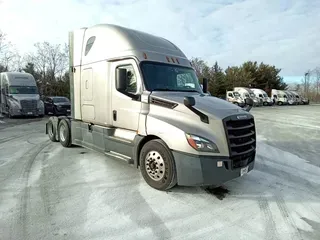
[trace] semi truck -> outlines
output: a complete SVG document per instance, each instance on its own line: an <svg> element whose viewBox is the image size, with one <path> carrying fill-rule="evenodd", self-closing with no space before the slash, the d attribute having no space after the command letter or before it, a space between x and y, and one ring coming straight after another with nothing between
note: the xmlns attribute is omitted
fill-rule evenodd
<svg viewBox="0 0 320 240"><path fill-rule="evenodd" d="M297 104L296 97L290 92L292 91L284 91L287 97L288 103L290 105L295 105Z"/></svg>
<svg viewBox="0 0 320 240"><path fill-rule="evenodd" d="M255 107L262 106L263 102L262 100L255 96L255 95L249 88L243 87L234 87L234 91L238 92L243 99L247 98L251 98L252 99L254 104L252 105Z"/></svg>
<svg viewBox="0 0 320 240"><path fill-rule="evenodd" d="M177 185L188 186L217 186L248 173L254 168L256 149L256 134L254 117L249 112L253 104L251 99L246 100L247 105L242 108L207 94L208 82L203 78L203 89L189 60L177 46L166 39L139 31L111 24L100 24L69 32L70 88L71 116L50 117L46 125L46 133L51 141L60 143L65 147L76 145L100 152L113 159L122 160L140 170L141 174L148 185L158 190L167 190Z"/></svg>
<svg viewBox="0 0 320 240"><path fill-rule="evenodd" d="M269 98L267 94L264 90L256 88L251 88L251 90L255 95L257 97L262 101L264 106L269 106L273 105L273 102L270 97Z"/></svg>
<svg viewBox="0 0 320 240"><path fill-rule="evenodd" d="M7 114L9 118L17 116L38 116L42 117L44 114L44 103L40 99L39 93L34 76L28 73L14 72L2 72L0 75L0 84L1 88L0 95L0 106L2 114Z"/></svg>
<svg viewBox="0 0 320 240"><path fill-rule="evenodd" d="M286 93L282 90L272 89L271 94L271 98L274 103L274 104L279 105L287 105L288 103L288 99Z"/></svg>
<svg viewBox="0 0 320 240"><path fill-rule="evenodd" d="M241 97L240 93L236 91L226 91L226 100L229 102L241 107L244 107L246 105L245 100L245 99Z"/></svg>

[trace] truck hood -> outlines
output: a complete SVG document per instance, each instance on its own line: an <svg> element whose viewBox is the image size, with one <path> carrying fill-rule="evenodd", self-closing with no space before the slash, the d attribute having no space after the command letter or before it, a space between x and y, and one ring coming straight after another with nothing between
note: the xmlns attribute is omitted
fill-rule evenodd
<svg viewBox="0 0 320 240"><path fill-rule="evenodd" d="M18 100L16 101L27 100L40 100L40 95L38 94L11 94L13 99Z"/></svg>
<svg viewBox="0 0 320 240"><path fill-rule="evenodd" d="M179 104L174 110L183 112L193 114L184 104L184 97L188 96L192 96L195 100L195 104L193 107L207 115L212 118L217 118L222 119L230 115L240 113L248 113L248 112L237 106L224 100L215 97L197 93L189 92L152 92L151 97L156 97L156 98L165 100Z"/></svg>

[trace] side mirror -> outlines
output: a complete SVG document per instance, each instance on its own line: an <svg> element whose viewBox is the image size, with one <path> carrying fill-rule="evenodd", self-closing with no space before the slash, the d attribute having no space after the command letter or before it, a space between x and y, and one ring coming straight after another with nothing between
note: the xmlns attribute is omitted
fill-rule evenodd
<svg viewBox="0 0 320 240"><path fill-rule="evenodd" d="M195 99L193 97L187 96L189 97L184 97L184 105L187 107L191 107L195 105Z"/></svg>
<svg viewBox="0 0 320 240"><path fill-rule="evenodd" d="M207 78L203 78L203 92L206 93L208 92L208 79Z"/></svg>
<svg viewBox="0 0 320 240"><path fill-rule="evenodd" d="M252 99L250 98L245 98L245 103L246 105L243 109L248 112L250 111L254 103Z"/></svg>
<svg viewBox="0 0 320 240"><path fill-rule="evenodd" d="M127 70L125 69L117 68L116 71L116 89L119 91L125 91L127 84Z"/></svg>

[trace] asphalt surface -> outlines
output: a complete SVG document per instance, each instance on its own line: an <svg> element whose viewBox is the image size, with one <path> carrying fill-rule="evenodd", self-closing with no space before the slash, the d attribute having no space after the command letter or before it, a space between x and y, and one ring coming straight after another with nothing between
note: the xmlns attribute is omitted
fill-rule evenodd
<svg viewBox="0 0 320 240"><path fill-rule="evenodd" d="M0 239L28 240L45 239L170 239L270 239L274 240L293 239L320 240L320 133L320 106L283 106L256 108L252 110L256 120L258 139L256 165L254 170L247 175L227 183L221 188L214 190L206 190L202 188L177 187L168 192L162 192L152 189L145 183L138 170L131 166L80 147L64 148L58 143L52 143L44 133L45 119L18 119L11 120L3 119L0 125Z"/></svg>

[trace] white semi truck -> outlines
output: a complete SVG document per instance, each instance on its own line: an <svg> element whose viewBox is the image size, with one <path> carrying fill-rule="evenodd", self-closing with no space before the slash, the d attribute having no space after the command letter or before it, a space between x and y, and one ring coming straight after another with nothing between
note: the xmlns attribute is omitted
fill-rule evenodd
<svg viewBox="0 0 320 240"><path fill-rule="evenodd" d="M256 88L251 88L251 90L255 95L257 97L262 101L264 106L269 106L273 105L273 102L270 97L269 98L267 94L264 90Z"/></svg>
<svg viewBox="0 0 320 240"><path fill-rule="evenodd" d="M247 98L251 98L252 99L254 104L252 105L255 107L262 106L263 102L263 101L259 99L259 98L255 96L254 92L249 88L243 87L234 87L234 91L238 92L243 99Z"/></svg>
<svg viewBox="0 0 320 240"><path fill-rule="evenodd" d="M139 168L144 179L152 187L159 190L166 190L176 185L193 186L217 186L247 173L253 169L255 161L256 145L256 135L254 118L249 112L253 103L249 99L244 109L207 94L207 80L204 79L202 90L195 72L185 54L175 45L166 39L119 26L107 24L101 24L88 28L83 28L69 33L71 116L50 117L46 125L46 132L52 141L59 141L66 148L73 144L95 150L113 158L123 160Z"/></svg>
<svg viewBox="0 0 320 240"><path fill-rule="evenodd" d="M287 105L288 103L288 99L286 93L282 90L272 89L271 94L271 98L274 103L274 104L279 105Z"/></svg>
<svg viewBox="0 0 320 240"><path fill-rule="evenodd" d="M245 101L244 97L243 99L239 92L235 91L226 91L226 100L229 102L241 107L244 107L246 105Z"/></svg>
<svg viewBox="0 0 320 240"><path fill-rule="evenodd" d="M2 72L0 75L0 113L7 114L9 118L17 116L38 116L42 117L44 114L44 103L40 99L39 92L34 78L31 74L27 73L15 72Z"/></svg>

